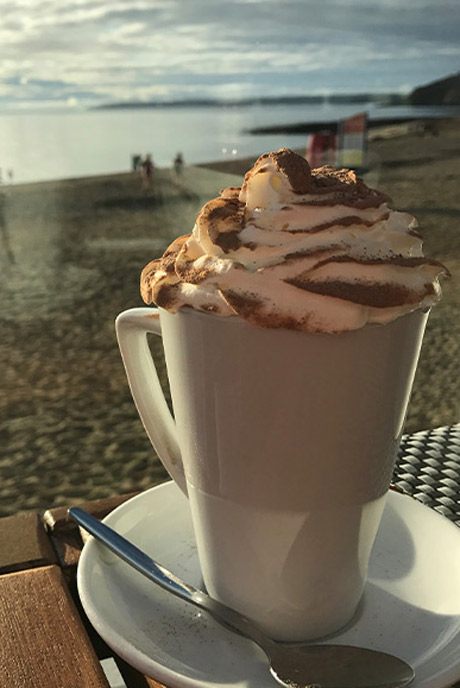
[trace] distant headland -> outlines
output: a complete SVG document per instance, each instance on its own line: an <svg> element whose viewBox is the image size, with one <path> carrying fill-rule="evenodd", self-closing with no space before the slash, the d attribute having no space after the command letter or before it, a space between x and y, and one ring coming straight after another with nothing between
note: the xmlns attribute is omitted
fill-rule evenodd
<svg viewBox="0 0 460 688"><path fill-rule="evenodd" d="M444 78L416 88L409 96L409 102L413 105L432 105L445 106L460 105L460 72Z"/></svg>
<svg viewBox="0 0 460 688"><path fill-rule="evenodd" d="M161 101L123 101L98 105L91 108L92 110L137 109L183 107L212 107L216 108L225 107L241 107L254 105L301 104L329 104L354 103L358 104L375 103L384 106L408 104L407 95L396 93L345 93L343 94L325 94L257 97L230 100L208 99L196 99Z"/></svg>

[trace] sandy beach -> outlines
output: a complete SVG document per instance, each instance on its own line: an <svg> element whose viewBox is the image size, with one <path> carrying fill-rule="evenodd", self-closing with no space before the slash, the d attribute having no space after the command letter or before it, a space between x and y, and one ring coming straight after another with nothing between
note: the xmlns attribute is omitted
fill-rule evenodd
<svg viewBox="0 0 460 688"><path fill-rule="evenodd" d="M142 305L138 288L139 272L148 261L161 254L174 236L190 232L200 206L225 186L238 184L253 160L236 160L185 169L182 185L174 183L170 170L156 170L153 189L143 191L138 173L2 187L0 315L0 362L3 373L0 384L0 516L26 509L39 509L144 489L167 478L143 430L129 392L114 333L114 318L123 309ZM364 178L372 186L378 186L393 198L393 207L410 212L418 218L427 254L446 263L454 278L444 284L444 296L430 318L406 424L407 432L458 422L460 415L459 370L460 364L460 288L458 280L460 259L460 200L458 189L460 162L460 122L445 121L436 135L419 136L407 125L373 132L369 145L369 169ZM167 391L160 339L152 338L151 346Z"/></svg>

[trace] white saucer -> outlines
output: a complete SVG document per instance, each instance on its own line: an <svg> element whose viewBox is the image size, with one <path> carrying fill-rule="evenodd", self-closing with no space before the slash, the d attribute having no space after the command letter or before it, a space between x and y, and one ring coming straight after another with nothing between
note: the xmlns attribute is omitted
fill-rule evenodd
<svg viewBox="0 0 460 688"><path fill-rule="evenodd" d="M361 610L353 625L329 641L380 649L399 656L415 667L416 677L412 688L445 688L460 678L460 529L440 515L409 497L390 492L371 560L370 573ZM135 668L165 684L177 688L202 688L219 685L235 688L274 688L279 685L269 674L264 654L252 643L226 629L204 613L157 587L90 538L83 549L78 568L78 588L83 606L92 624L113 650ZM118 507L104 521L109 524L186 581L200 588L202 584L187 500L173 483L169 482L141 494Z"/></svg>

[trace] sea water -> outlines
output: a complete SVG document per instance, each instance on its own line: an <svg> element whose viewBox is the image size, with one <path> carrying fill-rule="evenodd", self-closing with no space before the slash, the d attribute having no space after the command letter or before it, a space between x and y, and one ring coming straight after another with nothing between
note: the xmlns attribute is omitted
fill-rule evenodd
<svg viewBox="0 0 460 688"><path fill-rule="evenodd" d="M364 110L368 110L370 118L436 116L449 114L445 108L418 108L402 106L390 108L379 108L375 104L343 103L325 104L288 103L216 107L191 106L133 109L50 112L20 112L0 115L0 159L1 181L19 183L125 172L131 169L132 156L151 153L156 166L170 166L177 152L182 152L186 163L192 164L250 156L285 146L298 149L306 146L307 134L270 134L258 135L248 132L254 127L311 122L334 122Z"/></svg>

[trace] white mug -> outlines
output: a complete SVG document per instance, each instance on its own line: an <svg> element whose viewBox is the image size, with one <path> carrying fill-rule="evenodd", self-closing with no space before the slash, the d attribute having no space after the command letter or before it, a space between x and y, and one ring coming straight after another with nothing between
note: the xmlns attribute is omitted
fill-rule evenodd
<svg viewBox="0 0 460 688"><path fill-rule="evenodd" d="M372 325L344 334L312 334L282 329L260 328L236 317L225 318L184 308L174 315L162 309L138 308L122 312L116 320L117 335L132 394L146 430L165 468L189 499L203 579L209 594L255 620L267 633L278 640L303 641L334 633L349 621L357 609L365 584L370 554L382 514L392 473L428 314L419 310L384 325ZM148 347L147 332L162 335L175 418L166 403Z"/></svg>

